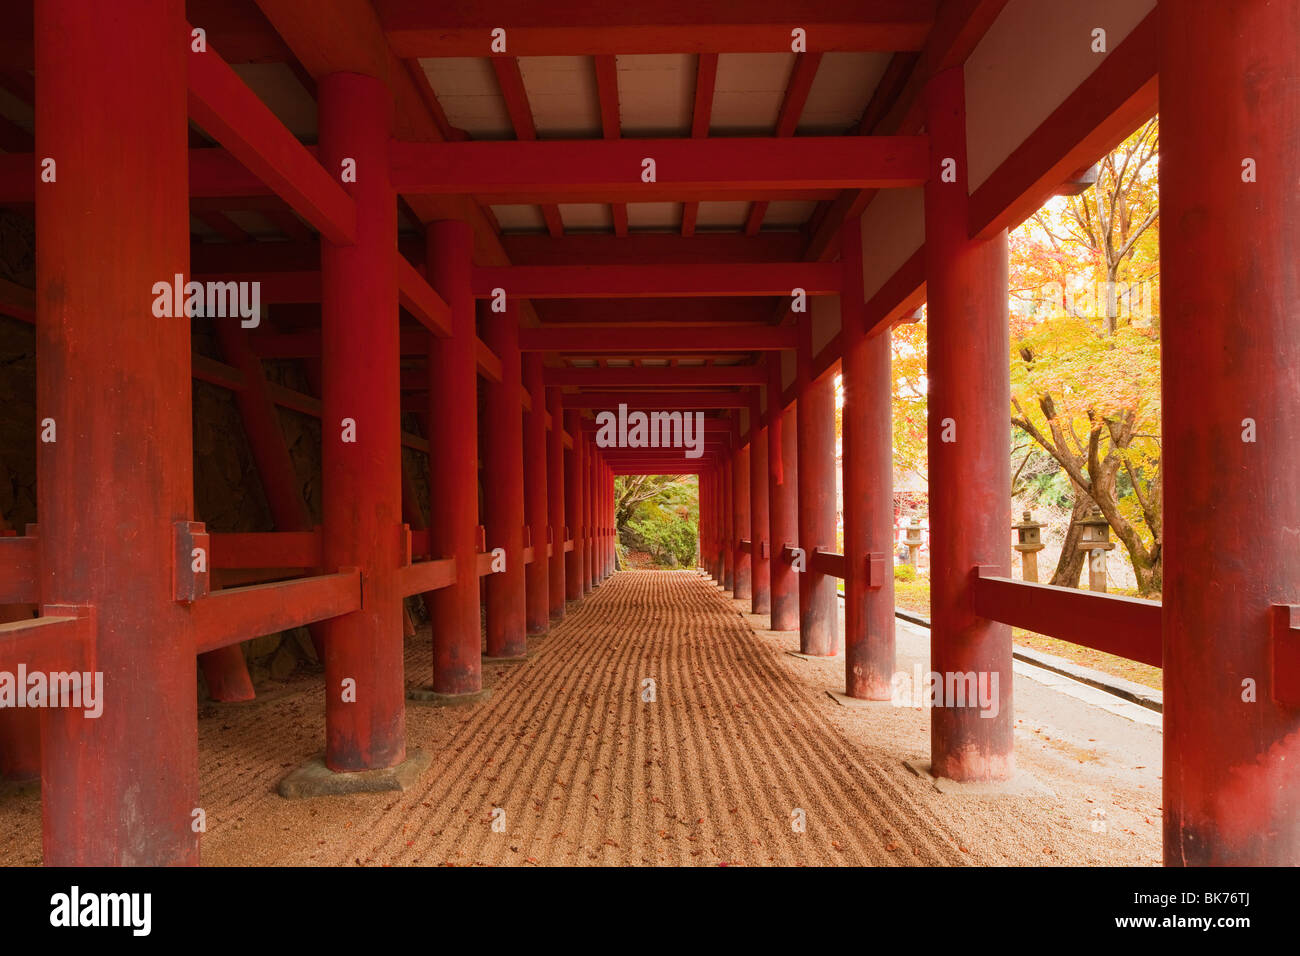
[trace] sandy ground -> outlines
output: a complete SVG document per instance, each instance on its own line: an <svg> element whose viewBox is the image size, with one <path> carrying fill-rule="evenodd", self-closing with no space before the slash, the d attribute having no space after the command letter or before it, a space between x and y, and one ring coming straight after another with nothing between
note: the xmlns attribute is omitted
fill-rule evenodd
<svg viewBox="0 0 1300 956"><path fill-rule="evenodd" d="M484 666L492 697L471 707L447 709L408 704L408 740L432 752L434 762L415 788L405 793L286 801L273 792L280 777L321 749L323 704L320 676L306 676L275 694L244 705L205 705L199 714L201 797L209 822L202 849L204 864L435 865L765 865L1155 864L1159 862L1159 730L1017 673L1016 684L1020 778L1008 794L942 793L903 766L905 758L926 761L929 713L882 704L860 709L840 706L825 691L843 688L843 660L805 661L784 653L797 647L797 634L755 631L763 622L696 572L630 571L615 575L539 641L527 662ZM40 862L39 797L30 788L0 794L0 864ZM431 665L427 629L408 644L408 683L426 683ZM899 667L927 658L926 632L899 626ZM655 681L655 701L642 700L645 679Z"/></svg>

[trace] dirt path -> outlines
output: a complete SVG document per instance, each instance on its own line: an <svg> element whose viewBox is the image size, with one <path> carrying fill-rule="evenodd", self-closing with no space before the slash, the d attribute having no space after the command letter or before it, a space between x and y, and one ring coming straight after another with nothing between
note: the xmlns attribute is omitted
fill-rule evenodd
<svg viewBox="0 0 1300 956"><path fill-rule="evenodd" d="M1100 847L1083 820L1070 820L1053 797L1019 796L980 800L941 794L902 766L900 749L886 740L853 740L880 722L869 716L849 720L771 636L756 634L726 595L693 572L629 572L615 575L539 642L528 662L484 669L494 693L487 701L462 710L408 706L408 739L433 752L433 764L414 789L402 794L286 802L273 793L280 776L319 749L323 722L319 677L302 681L279 696L244 705L206 706L200 720L202 802L209 821L202 854L208 864L472 865L477 864L751 864L1145 863L1144 853L1118 843ZM0 862L19 863L39 860L39 809L31 795L0 798ZM411 684L425 681L430 667L426 630L409 644L406 673ZM655 681L655 701L643 701L645 679ZM797 809L806 821L805 833L794 830Z"/></svg>

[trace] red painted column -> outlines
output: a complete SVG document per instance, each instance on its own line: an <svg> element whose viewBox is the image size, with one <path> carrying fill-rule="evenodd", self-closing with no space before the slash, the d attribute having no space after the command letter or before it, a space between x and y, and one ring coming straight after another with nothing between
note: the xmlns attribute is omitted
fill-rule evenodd
<svg viewBox="0 0 1300 956"><path fill-rule="evenodd" d="M734 571L734 598L741 600L752 600L752 567L749 549L739 543L751 537L749 489L750 468L749 464L750 446L739 447L738 436L734 443L737 447L732 472L733 528L730 546L733 555Z"/></svg>
<svg viewBox="0 0 1300 956"><path fill-rule="evenodd" d="M718 568L718 584L724 591L728 591L727 582L727 463L720 461L714 471L714 562Z"/></svg>
<svg viewBox="0 0 1300 956"><path fill-rule="evenodd" d="M698 480L698 504L700 551L700 563L701 567L707 575L712 575L710 530L709 517L709 483L711 479L711 469L700 473Z"/></svg>
<svg viewBox="0 0 1300 956"><path fill-rule="evenodd" d="M103 674L103 712L95 719L76 708L42 709L42 802L44 863L48 866L198 864L199 836L191 829L193 809L199 807L194 636L187 609L173 600L173 527L193 516L190 319L153 316L153 284L189 274L185 9L179 0L143 0L130 4L87 4L74 0L40 0L34 7L37 127L35 153L56 160L57 182L36 185L37 420L54 419L57 441L36 443L40 603L93 605L96 622L95 670Z"/></svg>
<svg viewBox="0 0 1300 956"><path fill-rule="evenodd" d="M523 561L524 489L522 379L521 357L518 341L518 300L508 300L505 313L486 311L482 322L484 342L499 356L502 368L502 381L486 384L483 437L483 485L488 551L503 547L506 553L505 570L486 575L486 654L490 657L516 658L526 655L526 567Z"/></svg>
<svg viewBox="0 0 1300 956"><path fill-rule="evenodd" d="M579 462L580 480L579 519L575 537L581 540L581 549L578 553L579 559L579 573L583 597L591 592L590 557L591 551L589 505L591 486L590 472L591 450L582 432L575 433L575 447L582 446Z"/></svg>
<svg viewBox="0 0 1300 956"><path fill-rule="evenodd" d="M1165 677L1163 805L1164 861L1167 865L1296 865L1300 860L1300 675L1284 655L1296 632L1271 632L1270 605L1300 604L1300 497L1295 486L1300 456L1300 323L1296 231L1300 211L1295 172L1300 161L1299 59L1300 6L1249 0L1228 5L1200 1L1160 6L1162 347L1165 471L1163 545L1163 658ZM1253 181L1243 181L1247 159L1253 160ZM1276 665L1274 642L1284 642Z"/></svg>
<svg viewBox="0 0 1300 956"><path fill-rule="evenodd" d="M607 578L613 574L616 569L616 524L613 507L614 477L611 467L607 461L604 466L603 503L603 510L606 539L606 561L605 574Z"/></svg>
<svg viewBox="0 0 1300 956"><path fill-rule="evenodd" d="M402 600L397 587L401 517L401 470L396 198L387 177L387 151L392 129L392 98L381 80L351 73L326 75L319 83L320 155L326 169L337 170L346 156L357 161L357 183L345 185L357 204L357 241L345 247L322 241L322 558L326 568L361 567L363 609L325 623L326 765L339 772L393 766L405 758ZM355 699L345 699L344 682L355 681Z"/></svg>
<svg viewBox="0 0 1300 956"><path fill-rule="evenodd" d="M524 447L526 517L530 531L533 560L526 568L526 623L528 634L544 634L549 626L549 559L547 555L547 531L549 518L546 389L544 383L541 353L529 353L524 359L524 380L531 406L525 420Z"/></svg>
<svg viewBox="0 0 1300 956"><path fill-rule="evenodd" d="M796 630L799 626L798 578L784 550L787 545L796 545L798 534L798 481L795 424L798 407L782 410L780 361L773 355L769 358L768 411L768 471L769 531L771 553L770 570L770 613L772 630Z"/></svg>
<svg viewBox="0 0 1300 956"><path fill-rule="evenodd" d="M475 307L471 284L472 231L467 224L457 221L432 222L427 231L427 253L430 282L451 308L452 335L444 340L430 336L428 361L430 385L429 401L430 445L439 452L430 458L430 538L433 555L455 559L457 582L453 586L430 592L426 600L431 609L433 652L433 691L440 694L470 694L482 690L479 585L477 562L479 500L478 495L477 377Z"/></svg>
<svg viewBox="0 0 1300 956"><path fill-rule="evenodd" d="M0 712L0 780L13 781L38 780L41 774L40 711L35 709L13 709L7 708Z"/></svg>
<svg viewBox="0 0 1300 956"><path fill-rule="evenodd" d="M733 546L734 536L734 501L733 490L734 452L729 454L722 467L720 476L722 484L720 492L722 506L721 525L722 534L721 547L723 566L723 578L724 590L734 592L735 582L735 558Z"/></svg>
<svg viewBox="0 0 1300 956"><path fill-rule="evenodd" d="M580 425L580 420L577 412L572 411L565 414L570 421L570 432L573 443L571 459L574 473L574 506L572 510L571 527L574 544L573 553L573 566L576 585L574 597L578 599L585 597L590 589L585 571L586 563L586 536L587 532L585 512L587 457L587 450Z"/></svg>
<svg viewBox="0 0 1300 956"><path fill-rule="evenodd" d="M761 412L756 399L750 408L751 436L749 456L749 491L752 582L751 612L755 614L770 614L771 606L770 575L770 532L768 506L768 431L761 421Z"/></svg>
<svg viewBox="0 0 1300 956"><path fill-rule="evenodd" d="M719 536L717 528L717 488L718 484L717 471L717 465L708 471L707 480L706 511L707 519L706 527L707 533L708 560L707 570L714 582L720 584L721 580L721 569L719 559L718 542Z"/></svg>
<svg viewBox="0 0 1300 956"><path fill-rule="evenodd" d="M931 546L931 669L942 675L973 672L990 690L996 677L999 701L996 716L990 717L976 705L931 708L933 773L958 781L1007 779L1014 772L1011 627L978 617L971 611L970 584L976 565L993 566L1010 575L1009 385L1008 268L1006 232L988 241L968 240L966 139L962 69L956 67L933 78L926 92L927 122L931 140L931 170L925 190L926 258L928 303L927 372L929 387L928 457ZM940 172L944 159L955 160L956 182L943 183Z"/></svg>
<svg viewBox="0 0 1300 956"><path fill-rule="evenodd" d="M863 296L861 223L853 217L840 232L844 288L841 294L842 326L842 443L845 579L845 645L846 693L851 697L874 700L891 700L895 658L893 550L893 515L892 392L890 334L887 328L867 338L865 302ZM870 582L869 561L872 554L880 555L878 582Z"/></svg>
<svg viewBox="0 0 1300 956"><path fill-rule="evenodd" d="M596 548L593 571L596 585L602 583L605 576L605 560L607 540L605 535L604 516L604 493L605 469L603 460L599 452L596 452L593 503L593 520L596 531Z"/></svg>
<svg viewBox="0 0 1300 956"><path fill-rule="evenodd" d="M565 453L564 442L562 394L557 387L545 390L551 430L547 433L547 451L549 519L551 554L549 559L548 592L549 615L551 619L562 620L565 612L566 574L566 556L564 549L566 514L566 486L564 460Z"/></svg>
<svg viewBox="0 0 1300 956"><path fill-rule="evenodd" d="M594 442L584 439L586 447L585 451L586 471L584 477L584 514L587 544L584 554L584 580L587 591L592 591L598 584L596 577L596 557L598 546L598 538L595 517L595 505L597 482L597 453Z"/></svg>
<svg viewBox="0 0 1300 956"><path fill-rule="evenodd" d="M806 555L807 567L799 576L800 652L811 655L831 656L837 653L839 646L837 579L819 571L814 556L816 550L836 551L835 398L833 375L828 372L817 378L812 375L810 316L806 313L801 324L802 339L799 351L799 398L797 404L797 449L799 481L798 524L798 543Z"/></svg>

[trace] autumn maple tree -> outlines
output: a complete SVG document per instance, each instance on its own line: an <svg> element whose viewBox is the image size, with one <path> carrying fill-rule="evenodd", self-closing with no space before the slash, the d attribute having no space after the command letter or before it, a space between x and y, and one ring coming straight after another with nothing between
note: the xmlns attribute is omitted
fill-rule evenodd
<svg viewBox="0 0 1300 956"><path fill-rule="evenodd" d="M1081 194L1051 201L1010 236L1011 296L1012 424L1049 454L1068 475L1074 495L1070 525L1051 584L1077 586L1084 559L1079 522L1096 505L1130 557L1141 594L1158 593L1161 587L1160 394L1158 297L1158 195L1156 177L1158 126L1153 118L1097 164L1095 183Z"/></svg>

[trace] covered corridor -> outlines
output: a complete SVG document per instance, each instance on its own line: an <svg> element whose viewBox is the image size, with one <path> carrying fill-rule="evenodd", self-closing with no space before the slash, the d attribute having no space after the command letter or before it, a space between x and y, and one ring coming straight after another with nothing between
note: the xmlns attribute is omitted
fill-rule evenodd
<svg viewBox="0 0 1300 956"><path fill-rule="evenodd" d="M1018 735L1039 784L1023 793L986 797L939 792L905 768L898 755L924 756L929 711L879 704L860 712L833 703L826 693L841 662L805 662L786 653L798 645L793 635L753 629L763 621L695 571L617 573L547 634L524 663L485 666L492 697L469 708L407 707L408 735L435 758L417 786L401 794L286 801L274 793L280 778L317 748L320 678L304 678L274 697L245 704L208 705L199 715L200 793L213 821L203 843L204 864L333 865L1038 865L1151 864L1159 861L1157 771L1133 772L1134 756L1115 745L1143 730L1125 717L1103 715L1073 743L1039 721ZM36 863L41 858L37 793L0 803L0 863ZM427 631L407 642L407 673L423 674L430 664ZM1046 718L1047 706L1031 690L1024 707ZM644 679L655 680L655 701L644 700ZM1146 760L1158 757L1158 744L1151 734ZM899 666L910 671L914 655L905 649ZM796 809L804 812L804 832L793 827ZM502 831L492 829L496 809L504 811Z"/></svg>
<svg viewBox="0 0 1300 956"><path fill-rule="evenodd" d="M13 477L0 540L0 675L82 675L103 682L102 713L43 700L0 716L0 773L40 783L40 860L59 866L475 858L686 862L695 846L722 862L1012 860L1048 847L1012 844L1012 831L1080 827L1034 797L965 819L901 766L915 757L954 785L1010 785L1038 743L1018 722L1013 626L1164 668L1165 685L1157 827L1165 864L1300 863L1300 393L1296 255L1300 6L1293 2L1192 0L696 0L665 25L660 2L337 0L324 16L305 0L31 0L0 35L0 181L4 250L5 451ZM1008 232L1054 196L1086 190L1089 166L1158 110L1161 138L1161 602L1015 581L1010 543ZM891 330L925 312L932 671L989 682L998 706L891 710L834 711L827 689L879 704L911 651L894 617ZM615 479L627 473L699 476L702 565L739 607L697 577L616 574ZM304 693L258 701L251 643L289 634L324 671ZM599 419L617 409L699 422L696 446L603 435ZM331 794L341 781L401 792L311 807L270 798L269 780L304 772ZM476 827L498 797L527 829L516 852ZM843 538L837 540L835 375L843 376ZM34 863L36 813L25 803L11 847ZM831 846L796 841L788 816L798 806ZM643 708L628 682L648 678L661 696Z"/></svg>

